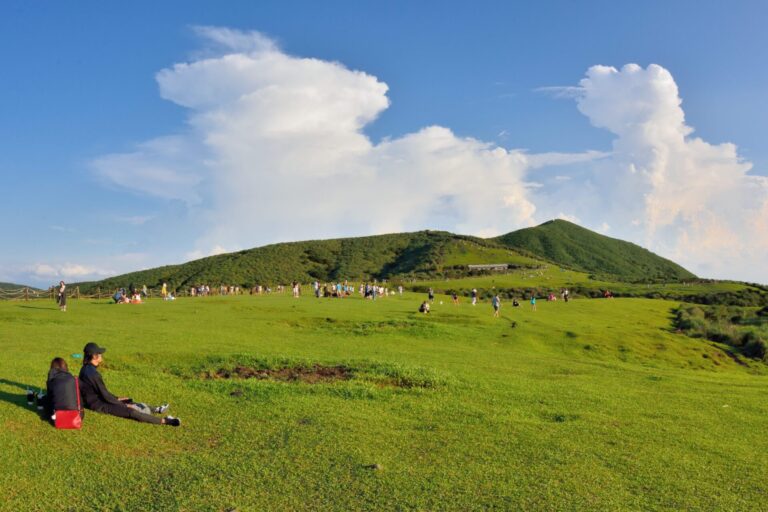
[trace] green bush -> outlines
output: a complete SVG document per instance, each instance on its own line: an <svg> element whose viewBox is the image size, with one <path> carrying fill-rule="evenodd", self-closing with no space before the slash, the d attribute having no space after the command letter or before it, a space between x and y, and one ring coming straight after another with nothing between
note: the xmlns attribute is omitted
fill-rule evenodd
<svg viewBox="0 0 768 512"><path fill-rule="evenodd" d="M742 351L746 356L757 359L766 360L768 353L768 342L759 334L753 331L747 331L742 337L743 348Z"/></svg>
<svg viewBox="0 0 768 512"><path fill-rule="evenodd" d="M726 344L733 346L741 346L741 338L733 329L728 326L716 324L710 326L706 333L707 340L708 339L715 342Z"/></svg>
<svg viewBox="0 0 768 512"><path fill-rule="evenodd" d="M766 356L768 355L768 342L762 339L757 339L751 340L748 344L744 346L743 351L744 354L749 357L762 360L767 360Z"/></svg>

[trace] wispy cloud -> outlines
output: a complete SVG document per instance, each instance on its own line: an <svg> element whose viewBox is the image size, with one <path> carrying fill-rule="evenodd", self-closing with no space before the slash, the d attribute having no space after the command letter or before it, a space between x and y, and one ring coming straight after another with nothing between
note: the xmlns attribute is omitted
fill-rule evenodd
<svg viewBox="0 0 768 512"><path fill-rule="evenodd" d="M81 280L91 278L102 278L114 274L114 270L99 268L87 265L68 262L64 263L53 263L39 262L22 269L38 279L44 278L67 279L72 279Z"/></svg>
<svg viewBox="0 0 768 512"><path fill-rule="evenodd" d="M119 216L115 217L116 222L124 223L136 226L140 226L145 224L150 221L157 217L154 215L135 215L131 216Z"/></svg>
<svg viewBox="0 0 768 512"><path fill-rule="evenodd" d="M542 86L534 89L534 92L544 93L552 96L556 98L574 99L579 97L584 94L584 90L578 86Z"/></svg>
<svg viewBox="0 0 768 512"><path fill-rule="evenodd" d="M59 225L52 225L48 228L54 231L65 233L73 233L77 231L73 228L67 227Z"/></svg>

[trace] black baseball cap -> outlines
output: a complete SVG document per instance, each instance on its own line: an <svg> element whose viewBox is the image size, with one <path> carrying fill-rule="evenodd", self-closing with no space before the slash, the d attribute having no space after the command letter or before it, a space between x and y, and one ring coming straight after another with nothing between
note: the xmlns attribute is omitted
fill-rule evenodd
<svg viewBox="0 0 768 512"><path fill-rule="evenodd" d="M94 342L90 342L85 345L83 350L84 354L89 355L102 354L106 352L106 348L100 347Z"/></svg>

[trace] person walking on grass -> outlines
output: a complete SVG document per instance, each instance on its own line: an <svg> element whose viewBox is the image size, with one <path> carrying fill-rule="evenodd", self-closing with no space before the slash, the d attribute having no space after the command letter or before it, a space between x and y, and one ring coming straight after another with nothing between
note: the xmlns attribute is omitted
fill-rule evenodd
<svg viewBox="0 0 768 512"><path fill-rule="evenodd" d="M500 298L498 294L497 294L495 295L494 295L491 302L494 312L494 313L493 317L498 318L500 314L501 301Z"/></svg>
<svg viewBox="0 0 768 512"><path fill-rule="evenodd" d="M428 290L428 299L430 303L434 303L434 297L435 297L433 288L430 287Z"/></svg>
<svg viewBox="0 0 768 512"><path fill-rule="evenodd" d="M66 286L64 281L62 280L59 284L57 299L59 307L61 312L66 312Z"/></svg>
<svg viewBox="0 0 768 512"><path fill-rule="evenodd" d="M81 397L86 408L102 413L124 418L130 418L140 422L180 427L180 419L169 416L161 418L152 414L164 414L170 405L166 404L156 407L151 407L143 403L136 403L131 399L126 397L118 398L108 391L98 370L98 366L102 363L106 348L100 347L95 343L90 342L83 348L84 356L83 366L79 375Z"/></svg>
<svg viewBox="0 0 768 512"><path fill-rule="evenodd" d="M472 305L475 306L477 304L478 292L476 288L473 288L471 292L472 301Z"/></svg>
<svg viewBox="0 0 768 512"><path fill-rule="evenodd" d="M535 295L532 295L530 301L532 309L532 311L536 311L537 310L536 303L536 299Z"/></svg>

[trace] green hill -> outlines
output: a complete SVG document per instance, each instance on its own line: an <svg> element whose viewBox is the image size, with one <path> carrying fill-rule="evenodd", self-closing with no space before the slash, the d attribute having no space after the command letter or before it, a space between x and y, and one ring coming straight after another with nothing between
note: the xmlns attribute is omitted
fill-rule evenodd
<svg viewBox="0 0 768 512"><path fill-rule="evenodd" d="M97 287L107 290L130 285L156 287L165 281L174 289L203 284L215 285L228 284L244 286L286 284L294 280L306 283L313 280L357 280L401 278L422 278L465 273L467 264L505 263L520 267L538 267L546 263L522 253L483 239L436 231L416 232L352 238L282 243L205 258L178 265L165 266L131 273L91 283L79 283L82 292L89 293Z"/></svg>
<svg viewBox="0 0 768 512"><path fill-rule="evenodd" d="M294 280L306 283L311 281L358 280L461 278L469 276L468 265L475 264L506 263L515 268L565 267L586 273L578 277L580 281L587 280L590 273L606 281L645 282L668 282L696 278L693 274L678 265L634 244L600 235L571 223L557 219L534 228L522 229L494 239L484 239L438 231L425 231L350 238L282 243L204 258L181 264L160 267L117 276L97 282L77 283L83 293L92 293L96 288L110 290L131 284L156 288L166 281L173 290L201 284L216 286L222 284L242 286L286 284Z"/></svg>
<svg viewBox="0 0 768 512"><path fill-rule="evenodd" d="M29 287L26 285L16 284L14 283L0 282L0 290L18 290L27 287L31 290L36 290L38 289L33 287Z"/></svg>
<svg viewBox="0 0 768 512"><path fill-rule="evenodd" d="M697 277L679 265L632 243L604 236L564 220L553 220L535 227L518 230L493 239L496 243L518 250L523 250L566 267L594 274L601 277L629 281L678 281Z"/></svg>

